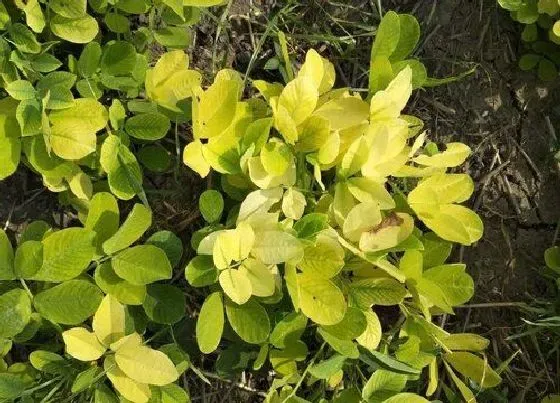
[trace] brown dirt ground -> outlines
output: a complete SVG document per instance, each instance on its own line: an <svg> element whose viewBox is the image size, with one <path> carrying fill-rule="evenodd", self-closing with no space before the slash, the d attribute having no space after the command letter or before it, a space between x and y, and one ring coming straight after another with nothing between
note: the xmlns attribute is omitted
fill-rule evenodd
<svg viewBox="0 0 560 403"><path fill-rule="evenodd" d="M385 0L382 7L414 13L422 24L423 39L417 54L426 64L431 75L438 77L460 74L476 64L478 68L472 76L449 85L416 92L408 112L424 118L431 139L438 142L463 141L474 149L467 168L477 184L471 204L484 219L485 237L475 246L455 251L467 263L476 283L476 295L471 308L459 309L456 316L445 318L446 330L479 332L492 340L490 359L495 366L519 351L506 372L503 395L516 402L534 402L559 388L555 356L549 357L546 343L538 350L529 337L508 342L507 337L523 331L522 318L531 317L529 312L510 305L514 302L532 303L552 293L551 285L541 277L544 250L552 244L560 213L560 197L558 173L551 156L552 134L546 118L560 131L560 120L556 85L546 85L536 80L532 73L521 73L515 65L520 48L518 27L497 6L495 0L441 0L430 2L411 0ZM279 18L278 25L293 37L290 50L300 56L310 45L329 55L335 62L344 84L363 89L371 39L371 28L376 22L375 2L353 1L334 3L323 0L309 0L298 10L297 19ZM244 72L267 21L285 3L268 0L234 0L222 25L220 39L215 41L216 19L206 19L196 30L193 65L209 70L210 66L232 66ZM18 232L27 221L43 219L58 225L66 225L74 216L58 205L56 197L43 190L40 181L23 168L18 173L0 184L0 224ZM170 175L150 177L147 185L157 192L149 195L155 206L158 227L176 230L187 245L190 232L197 226L196 197L203 185L182 167L176 180ZM272 42L266 41L252 74L272 79L276 75L262 69L265 60L273 54ZM221 401L225 391L236 401L250 401L248 397L232 397L233 384L225 384L221 392L208 388L209 401ZM345 34L360 35L350 40L311 38L306 32L325 33L325 29L339 38ZM218 21L222 16L223 8L215 12ZM181 133L183 145L187 139Z"/></svg>

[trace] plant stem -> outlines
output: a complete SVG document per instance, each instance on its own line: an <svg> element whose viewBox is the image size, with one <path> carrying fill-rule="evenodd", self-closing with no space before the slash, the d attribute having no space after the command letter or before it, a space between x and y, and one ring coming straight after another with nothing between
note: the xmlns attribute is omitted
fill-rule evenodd
<svg viewBox="0 0 560 403"><path fill-rule="evenodd" d="M317 352L309 362L309 363L292 391L281 403L285 403L289 401L292 397L295 397L295 395L298 390L301 386L310 369L314 364L317 359L322 352L327 342L323 342L323 343Z"/></svg>

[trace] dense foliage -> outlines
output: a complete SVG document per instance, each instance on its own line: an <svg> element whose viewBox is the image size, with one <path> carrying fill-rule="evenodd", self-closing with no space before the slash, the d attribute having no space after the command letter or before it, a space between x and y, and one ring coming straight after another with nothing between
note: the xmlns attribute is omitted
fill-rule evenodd
<svg viewBox="0 0 560 403"><path fill-rule="evenodd" d="M41 176L44 184L77 210L82 225L57 230L40 221L30 223L14 245L4 230L0 235L0 401L188 402L189 396L179 378L189 369L205 380L200 365L225 378L243 371L274 371L266 402L424 402L440 387L447 398L474 401L477 391L499 385L500 375L491 368L484 353L489 341L475 334L451 334L438 325L438 318L471 299L475 287L463 263L448 263L454 244L469 245L481 239L484 226L475 212L463 206L475 188L469 175L457 172L471 152L463 143L447 143L443 149L428 140L421 119L402 113L413 91L429 82L424 65L410 56L419 41L420 27L412 15L385 14L372 49L369 92L363 94L336 87L335 66L311 49L297 74L285 55L286 85L255 80L246 92L247 78L232 70L221 70L207 87L200 72L189 68L189 58L182 49L188 44L187 26L197 20L197 6L213 6L217 1L165 0L153 3L146 0L15 2L0 3L0 83L6 94L0 101L0 178L12 175L21 163ZM183 270L187 281L181 284L183 246L180 239L168 231L151 232L152 215L143 186L142 167L158 172L168 170L170 154L162 140L181 123L191 123L193 140L184 148L183 161L201 176L215 175L214 187L200 195L200 211L207 225L192 235L191 246L196 253ZM121 224L119 201L139 198ZM187 315L185 295L199 288L201 308L192 297ZM155 59L150 52L155 42L168 50ZM132 18L148 22L146 27L133 27Z"/></svg>
<svg viewBox="0 0 560 403"><path fill-rule="evenodd" d="M509 11L513 19L524 25L522 35L522 39L526 45L526 53L519 59L519 67L523 70L531 70L535 69L540 79L547 81L554 80L558 75L558 69L560 65L560 24L560 3L556 0L498 0L499 5Z"/></svg>

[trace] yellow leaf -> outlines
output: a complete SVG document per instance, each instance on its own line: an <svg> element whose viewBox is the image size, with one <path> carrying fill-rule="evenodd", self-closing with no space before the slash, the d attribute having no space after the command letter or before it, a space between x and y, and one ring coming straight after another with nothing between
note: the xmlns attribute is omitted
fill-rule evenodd
<svg viewBox="0 0 560 403"><path fill-rule="evenodd" d="M304 212L307 203L304 195L300 192L291 187L285 192L282 202L282 210L285 216L292 219L297 220L301 218Z"/></svg>
<svg viewBox="0 0 560 403"><path fill-rule="evenodd" d="M462 143L447 143L445 151L432 156L424 155L420 155L414 158L413 161L420 165L443 168L459 166L465 162L466 158L470 155L471 151L470 147Z"/></svg>
<svg viewBox="0 0 560 403"><path fill-rule="evenodd" d="M396 246L410 236L414 228L414 221L412 217L405 213L391 213L382 220L378 226L369 231L362 234L359 241L360 249L366 252L373 252L391 248Z"/></svg>
<svg viewBox="0 0 560 403"><path fill-rule="evenodd" d="M269 83L263 80L256 80L251 83L268 102L270 99L275 97L279 97L285 87L279 83Z"/></svg>
<svg viewBox="0 0 560 403"><path fill-rule="evenodd" d="M375 350L378 346L381 340L382 332L380 321L376 313L372 310L368 310L363 312L366 318L367 324L366 329L356 340L359 344L365 347L369 350Z"/></svg>
<svg viewBox="0 0 560 403"><path fill-rule="evenodd" d="M318 150L327 140L330 134L331 129L329 121L321 116L313 115L303 124L301 133L295 146L298 152L312 152Z"/></svg>
<svg viewBox="0 0 560 403"><path fill-rule="evenodd" d="M179 376L175 366L166 354L143 345L133 345L125 344L115 352L115 359L118 366L126 376L137 382L152 385L163 386L175 381Z"/></svg>
<svg viewBox="0 0 560 403"><path fill-rule="evenodd" d="M348 214L344 222L343 229L344 236L352 242L356 242L360 240L362 233L369 231L379 225L382 220L381 213L378 202L371 202L361 203L353 207Z"/></svg>
<svg viewBox="0 0 560 403"><path fill-rule="evenodd" d="M238 102L239 84L236 80L226 80L222 79L217 81L205 91L200 94L199 99L193 99L193 125L194 135L196 139L214 137L219 135L230 126L235 116Z"/></svg>
<svg viewBox="0 0 560 403"><path fill-rule="evenodd" d="M66 348L67 353L73 357L81 361L94 361L100 358L106 350L104 346L100 344L95 334L82 327L75 327L62 333L63 338Z"/></svg>
<svg viewBox="0 0 560 403"><path fill-rule="evenodd" d="M287 186L287 187L295 185L296 179L296 168L295 159L293 158L284 174L279 176L274 176L267 173L262 164L260 157L254 157L249 159L248 164L250 178L253 183L262 189L269 189L281 186Z"/></svg>
<svg viewBox="0 0 560 403"><path fill-rule="evenodd" d="M106 346L108 346L125 336L125 329L126 315L124 306L112 295L106 295L102 301L93 319L92 326L95 333L100 341Z"/></svg>
<svg viewBox="0 0 560 403"><path fill-rule="evenodd" d="M437 212L432 214L428 211L417 212L420 219L441 238L451 241L460 243L464 245L469 245L479 240L482 236L484 228L481 218L473 211L461 205L445 204L438 207Z"/></svg>
<svg viewBox="0 0 560 403"><path fill-rule="evenodd" d="M246 259L242 264L239 269L242 275L246 276L249 280L251 284L251 294L260 297L267 297L273 295L275 291L275 279L270 269L263 263L256 259Z"/></svg>
<svg viewBox="0 0 560 403"><path fill-rule="evenodd" d="M287 113L293 120L296 126L301 124L314 112L318 99L318 91L313 82L313 80L307 77L299 77L287 84L287 85L282 92L278 100L278 105L279 109L283 107L287 112Z"/></svg>
<svg viewBox="0 0 560 403"><path fill-rule="evenodd" d="M133 333L131 334L123 337L110 345L110 349L115 352L119 350L121 348L125 346L134 346L139 345L143 343L142 337L137 333Z"/></svg>
<svg viewBox="0 0 560 403"><path fill-rule="evenodd" d="M378 203L381 210L389 210L395 208L395 203L391 195L387 190L384 183L378 182L372 179L364 177L353 177L348 180L348 189L357 200L361 202L374 202Z"/></svg>
<svg viewBox="0 0 560 403"><path fill-rule="evenodd" d="M251 296L252 292L252 285L248 276L243 272L237 269L226 269L221 272L219 278L219 282L226 295L233 301L239 305L241 305L247 302Z"/></svg>
<svg viewBox="0 0 560 403"><path fill-rule="evenodd" d="M338 131L331 131L325 142L321 147L317 155L318 162L323 165L327 165L333 163L337 157L340 149L340 136Z"/></svg>
<svg viewBox="0 0 560 403"><path fill-rule="evenodd" d="M183 156L183 160L184 164L188 166L202 177L206 177L210 171L210 166L203 156L203 145L200 141L196 140L187 145L184 150Z"/></svg>
<svg viewBox="0 0 560 403"><path fill-rule="evenodd" d="M287 108L274 102L270 102L274 112L274 126L279 132L288 144L294 144L298 138L299 134L298 133L297 125L292 117L289 112Z"/></svg>
<svg viewBox="0 0 560 403"><path fill-rule="evenodd" d="M106 356L104 364L104 369L109 379L117 391L126 399L135 403L147 403L151 396L150 387L146 384L137 382L126 376L126 374L118 367L114 356Z"/></svg>
<svg viewBox="0 0 560 403"><path fill-rule="evenodd" d="M465 174L438 174L427 178L420 182L413 191L408 194L408 200L411 205L436 204L461 203L469 199L474 189L474 184L471 177Z"/></svg>
<svg viewBox="0 0 560 403"><path fill-rule="evenodd" d="M68 180L68 182L71 192L79 198L77 199L87 200L91 199L93 191L92 183L90 177L83 172L80 170Z"/></svg>
<svg viewBox="0 0 560 403"><path fill-rule="evenodd" d="M342 98L334 99L324 104L314 112L314 116L320 116L326 119L330 122L332 130L343 130L360 124L369 119L369 108L368 104L358 97L344 97Z"/></svg>
<svg viewBox="0 0 560 403"><path fill-rule="evenodd" d="M397 118L406 105L412 93L412 71L410 67L406 67L391 81L386 90L379 91L372 97L370 109L370 120L375 121Z"/></svg>
<svg viewBox="0 0 560 403"><path fill-rule="evenodd" d="M313 49L312 49L307 52L305 62L301 68L298 77L306 77L310 78L320 94L327 92L332 89L336 77L334 67L328 60L322 57Z"/></svg>

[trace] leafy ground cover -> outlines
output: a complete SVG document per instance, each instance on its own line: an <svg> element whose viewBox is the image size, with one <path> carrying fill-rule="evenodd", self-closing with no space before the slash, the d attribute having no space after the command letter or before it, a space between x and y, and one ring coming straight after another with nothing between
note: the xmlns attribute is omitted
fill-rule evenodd
<svg viewBox="0 0 560 403"><path fill-rule="evenodd" d="M335 289L341 290L345 301L328 298L333 311L318 309L316 305L323 295L317 284L306 284L305 274L313 273L317 254L334 253L332 261L339 261L343 250L344 260L377 259L375 248L379 241L363 234L385 229L381 224L384 220L389 228L399 228L395 239L383 236L382 242L398 242L404 236L400 229L409 217L419 215L418 225L426 232L431 229L442 237L467 244L477 240L478 236L445 233L445 229L456 226L429 221L436 203L426 203L427 194L417 197L412 210L401 210L402 205L379 207L380 223L375 212L366 222L361 219L355 221L357 231L352 231L350 220L364 215L350 214L353 209L374 212L377 208L367 203L375 186L368 182L367 191L356 194L356 183L372 177L379 178L377 169L370 166L375 159L367 157L363 166L357 162L358 178L352 177L339 159L348 153L340 145L335 153L328 147L337 142L330 130L316 130L316 143L290 129L291 121L307 121L310 115L322 117L332 125L339 124L334 113L321 114L321 107L330 103L338 108L341 103L354 102L352 110L359 116L360 110L371 125L379 125L379 117L371 112L372 105L389 100L387 111L397 121L404 119L394 114L399 108L391 101L401 105L408 92L406 70L399 71L398 63L409 55L391 60L392 51L385 55L377 50L376 70L385 73L372 76L367 72L371 57L370 49L374 32L370 23L379 19L376 3L367 8L323 2L280 5L233 2L224 8L218 8L204 14L203 20L193 31L194 42L189 69L181 51L154 52L151 75L152 88L146 83L146 95L139 95L158 104L158 109L139 109L120 119L117 106L101 97L99 103L114 107L104 119L117 134L108 138L131 138L130 148L143 168L143 192L132 191L153 208L153 227L142 241L135 243L145 231L146 224L138 224L134 217L142 214L142 205L135 206L129 214L132 203L120 203L124 212L120 221L118 209L106 209L116 203L107 193L98 193L98 199L106 198L91 219L91 207L78 202L80 194L75 193L67 179L60 205L49 196L35 176L22 168L1 185L19 190L14 193L6 192L1 213L10 235L21 233L18 229L31 219L43 218L56 227L73 227L42 238L48 228L43 224L34 224L41 229L36 235L18 236L19 244L14 256L23 245L32 242L34 246L23 247L48 250L51 236L69 231L86 235L88 229L96 233L91 255L83 265L91 270L93 281L102 292L114 296L116 301L94 292L93 301L83 314L71 323L62 321L40 303L29 310L30 317L61 325L62 329L54 329L52 334L60 334L59 343L52 347L60 354L64 349L68 354L65 359L74 372L63 374L43 370L42 382L50 382L38 393L53 393L49 398L55 400L68 391L50 386L64 383L81 371L85 386L109 374L101 393L108 393L105 387L118 387L119 379L135 379L142 385L151 383L131 370L130 357L138 354L138 349L162 363L161 379L148 388L138 386L134 392L146 395L149 390L155 400L171 396L181 402L181 391L165 384L182 375L179 383L190 391L192 400L222 401L229 395L233 401L261 401L272 385L271 399L285 400L293 394L314 400L313 390L329 399L355 400L353 386L371 401L387 399L403 391L425 394L434 387L425 377L416 382L419 362L409 362L405 351L415 343L394 332L404 324L399 321L404 317L421 322L431 315L426 312L426 306L436 310L435 323L441 328L434 338L422 339L422 353L429 352L425 358L433 361L434 345L443 350L435 353L442 375L432 397L451 401L462 392L470 399L466 387L471 386L479 401L498 401L513 397L523 401L537 401L556 390L554 375L556 371L554 341L547 329L535 336L512 337L523 333L526 325L519 319L538 320L543 308L551 311L545 301L539 311L525 303L535 303L535 297L553 291L540 276L544 250L553 243L558 211L554 199L559 194L554 191L554 166L549 158L552 134L537 105L547 105L554 92L544 87L538 92L531 92L540 85L532 84L523 89L523 84L535 82L517 72L512 62L516 55L517 31L494 2L482 2L474 6L469 2L458 4L383 4L384 8L400 8L417 16L423 31L419 45L411 57L421 56L431 75L442 77L460 75L471 70L473 61L481 64L474 79L467 79L433 90L413 92L406 114L421 116L429 130L430 141L410 168L418 169L423 163L440 159L440 164L460 165L469 151L457 142L467 143L473 151L465 170L475 178L475 196L469 201L485 222L486 236L472 248L455 247L450 261L469 262L469 272L473 274L473 285L477 290L474 303L456 308L457 315L439 314L449 308L450 295L437 299L427 277L434 272L417 277L418 252L425 261L426 255L408 244L406 257L396 250L381 267L385 274L378 270L373 281L368 274L363 280L359 264L340 270L339 264L332 266L333 272L326 277L316 275L312 282L330 288L329 296L336 295ZM135 137L134 124L125 122L139 114L164 115L154 127L167 127L178 115L168 111L179 105L169 102L166 86L157 75L158 59L161 66L176 57L180 58L182 67L164 78L172 78L176 74L193 76L192 70L199 69L204 90L196 91L193 100L203 105L218 105L215 94L220 93L221 119L216 120L211 108L204 107L193 113L194 129L182 122L173 123L175 134L150 144L137 132ZM364 307L370 303L353 305L350 291L361 283L385 283L394 293L402 295L404 289L395 274L394 267L412 275L405 280L406 288L413 295L399 296L387 308L374 301L375 308L372 312ZM146 344L134 336L120 349L117 335L115 347L110 344L96 325L107 318L101 307L108 305L119 319L111 319L117 334L134 334L130 329L147 335ZM454 374L465 375L476 383L491 386L497 381L489 369L484 369L482 377L465 369L459 362L485 356L482 367L473 360L471 367L487 368L485 359L500 371L503 382L496 388L481 393L475 384L464 383ZM55 281L83 281L83 279L64 279L40 276L41 268L35 273L17 273L17 277L33 284L30 291L35 297L57 288L48 283ZM254 132L241 147L233 151L227 135L216 138L215 132L229 125L234 120L237 127L252 127ZM487 343L481 338L469 336L470 347L475 353L453 352L459 341L447 335L447 331L455 333L478 333L488 338L492 343L484 356L477 354ZM132 263L147 269L142 278L128 278L127 262L143 249L149 248L150 255L159 254L156 264L141 265L150 262L142 257ZM165 151L163 173L151 172L149 162L140 158L140 150L153 146ZM229 66L263 80L255 85L258 91L238 95L243 78L228 70L218 73L220 68ZM377 351L389 354L366 358L362 349L371 350L376 339L371 332L372 315L373 311L384 333ZM289 103L313 100L307 90L313 85L318 85L317 91L322 95L303 117ZM414 199L415 180L393 179L389 182ZM303 254L303 260L293 268L296 280L287 276L282 280L278 273L284 274L292 254ZM295 326L294 337L306 330L292 341L296 351L288 351L282 328L290 324ZM362 92L360 98L328 88L334 75L338 76L336 88L346 86ZM376 386L382 376L400 384L408 379L408 385L392 389ZM154 311L158 298L168 298L176 310ZM447 245L430 234L426 237L415 230L414 235L425 244ZM339 315L347 325L336 329L323 314ZM92 333L71 328L93 316ZM329 203L333 207L332 230L323 231ZM187 320L176 322L183 314L181 298L170 289L177 289L184 293ZM366 316L366 329L370 326L370 337L356 336L363 323L362 315ZM179 161L176 156L185 157L185 162L207 179L202 181ZM16 349L12 353L16 361L25 361L29 351ZM411 76L426 83L421 67L415 64ZM109 177L109 185L95 191L110 191L124 199ZM411 137L419 134L416 130L419 122L407 117ZM385 86L394 79L398 79L386 93L375 98L376 90ZM267 237L271 245L282 241L287 246L273 253L266 244ZM100 365L89 370L79 364L80 358L90 362L98 361ZM273 368L287 383L273 382L268 373ZM118 90L121 101L137 97L134 92ZM92 183L101 182L111 170L103 167ZM414 292L431 296L428 303L415 301ZM28 293L18 286L17 296L24 306ZM456 144L441 154L434 144ZM251 214L241 215L242 210L254 212L257 205L257 216L251 226ZM181 242L165 232L156 229L171 229L179 235ZM293 310L294 304L300 306L302 314L283 316ZM436 163L435 180L444 182L448 177L439 173ZM47 354L30 362L52 361L54 357ZM178 243L188 246L181 260L177 247ZM368 380L371 370L380 366L387 371L376 371L377 375ZM555 120L554 109L547 109L547 115L552 124ZM292 165L296 168L294 183L287 171ZM190 355L190 360L172 348L178 346ZM270 85L265 81L288 83L285 88ZM185 153L176 152L178 137L181 147L188 145ZM306 53L309 48L316 48L329 62L312 52ZM175 363L174 372L163 357L162 353ZM205 188L222 190L222 196L213 191L201 193ZM400 163L390 159L389 167L394 170ZM478 19L455 17L463 12L465 16L477 15ZM101 235L97 230L108 225L111 229ZM221 173L206 175L208 166ZM210 353L217 347L219 352L203 357L199 352ZM413 401L412 394L400 396L405 401ZM170 285L149 284L166 279ZM543 127L539 136L534 135L534 127ZM314 229L306 237L305 228L310 224ZM152 353L148 346L155 346L161 354ZM337 164L336 175L329 169L331 164ZM89 356L83 357L85 339ZM360 358L355 359L354 348L359 348ZM77 393L92 393L91 387L84 392L77 387ZM439 264L447 252L434 259ZM426 268L435 262L428 256ZM340 369L345 375L344 381L339 381ZM453 177L467 182L466 175ZM146 327L137 321L148 318ZM432 371L428 372L432 380L434 364L429 364ZM237 210L236 206L248 194L247 198ZM88 264L101 259L103 265ZM85 164L85 172L90 173L91 166ZM74 348L76 342L83 343L78 350ZM487 28L480 32L481 20ZM431 189L434 179L426 179ZM437 290L445 282L437 280ZM207 326L223 323L223 334L219 326ZM345 186L351 197L342 197L345 193ZM323 200L330 193L334 200ZM304 330L305 323L316 323ZM284 188L279 192L275 187L279 184ZM285 33L286 43L278 30ZM135 319L132 329L130 325L130 318ZM255 220L263 225L255 228ZM394 308L399 301L401 310ZM406 330L413 333L408 323ZM311 130L321 126L310 125ZM186 266L187 277L182 276ZM168 270L176 266L173 274ZM327 162L335 154L333 162ZM263 262L269 271L263 270ZM254 237L255 243L247 242ZM158 290L162 285L168 289ZM123 309L122 304L131 305ZM415 144L411 139L408 146ZM212 258L207 254L214 251ZM124 372L116 375L115 370ZM137 398L137 394L128 397Z"/></svg>

